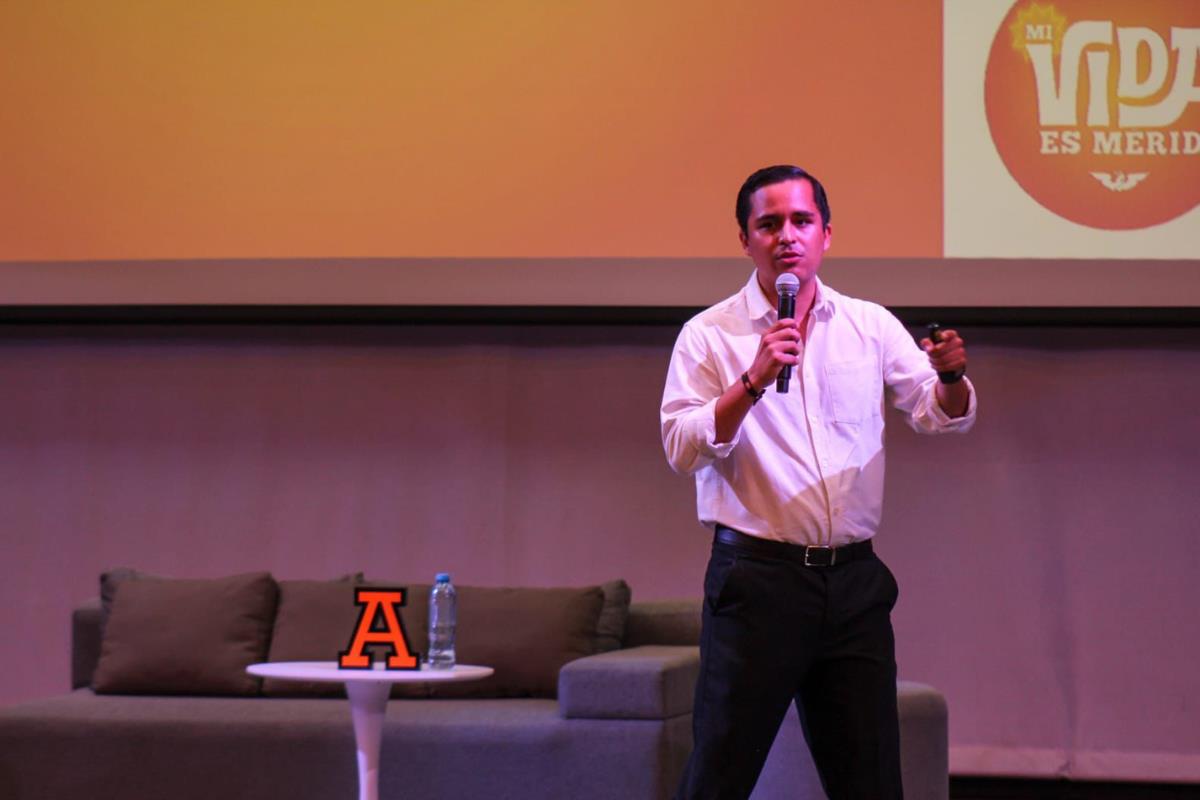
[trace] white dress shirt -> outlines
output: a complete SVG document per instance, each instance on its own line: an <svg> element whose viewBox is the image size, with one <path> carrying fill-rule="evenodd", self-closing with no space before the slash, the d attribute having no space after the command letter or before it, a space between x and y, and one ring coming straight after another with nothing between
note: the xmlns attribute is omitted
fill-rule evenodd
<svg viewBox="0 0 1200 800"><path fill-rule="evenodd" d="M840 546L873 537L880 523L884 485L884 400L906 413L911 427L922 433L965 432L975 423L976 397L972 386L966 416L951 419L938 405L934 391L938 380L928 358L899 321L882 306L840 294L818 281L800 364L794 367L788 394L777 394L773 383L746 416L732 442L715 443L715 407L718 399L752 364L762 336L777 320L777 314L752 273L743 290L688 320L675 343L661 406L662 439L669 463L676 472L696 475L698 519L712 528L717 522L755 536L800 544Z"/></svg>

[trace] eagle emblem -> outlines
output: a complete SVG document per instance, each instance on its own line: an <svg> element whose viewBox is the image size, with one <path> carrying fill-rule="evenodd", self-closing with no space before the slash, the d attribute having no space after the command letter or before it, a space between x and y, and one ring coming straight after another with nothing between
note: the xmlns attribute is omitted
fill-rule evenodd
<svg viewBox="0 0 1200 800"><path fill-rule="evenodd" d="M1118 171L1112 174L1105 172L1091 172L1090 174L1095 178L1106 188L1112 191L1119 192L1130 190L1136 186L1147 177L1149 173L1127 173Z"/></svg>

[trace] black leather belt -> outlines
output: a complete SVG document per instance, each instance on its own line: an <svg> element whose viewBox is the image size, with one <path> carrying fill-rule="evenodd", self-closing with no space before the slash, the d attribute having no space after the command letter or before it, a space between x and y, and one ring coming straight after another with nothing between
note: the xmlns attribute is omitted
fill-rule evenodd
<svg viewBox="0 0 1200 800"><path fill-rule="evenodd" d="M771 558L794 561L807 566L831 566L854 560L873 556L872 541L866 540L835 548L827 546L808 546L767 539L749 535L723 525L717 524L715 531L715 538L717 542L737 547L752 553Z"/></svg>

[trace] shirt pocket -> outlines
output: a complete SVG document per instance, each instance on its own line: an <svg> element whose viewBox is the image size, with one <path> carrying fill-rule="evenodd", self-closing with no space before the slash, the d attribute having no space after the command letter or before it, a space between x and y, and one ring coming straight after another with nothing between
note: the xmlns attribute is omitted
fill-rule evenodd
<svg viewBox="0 0 1200 800"><path fill-rule="evenodd" d="M835 422L850 423L860 423L865 419L880 413L881 395L881 380L879 367L875 359L859 359L827 364L824 369L829 403L830 418Z"/></svg>

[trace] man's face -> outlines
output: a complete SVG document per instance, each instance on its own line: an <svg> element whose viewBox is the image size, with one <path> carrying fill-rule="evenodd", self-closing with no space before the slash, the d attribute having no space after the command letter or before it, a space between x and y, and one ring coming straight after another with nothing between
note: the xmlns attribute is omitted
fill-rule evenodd
<svg viewBox="0 0 1200 800"><path fill-rule="evenodd" d="M755 263L760 286L773 302L777 300L774 287L777 277L784 272L792 273L799 279L802 296L817 274L824 254L831 242L831 228L825 227L813 197L811 183L805 179L793 179L760 187L750 196L750 212L745 233L739 233L744 251Z"/></svg>

